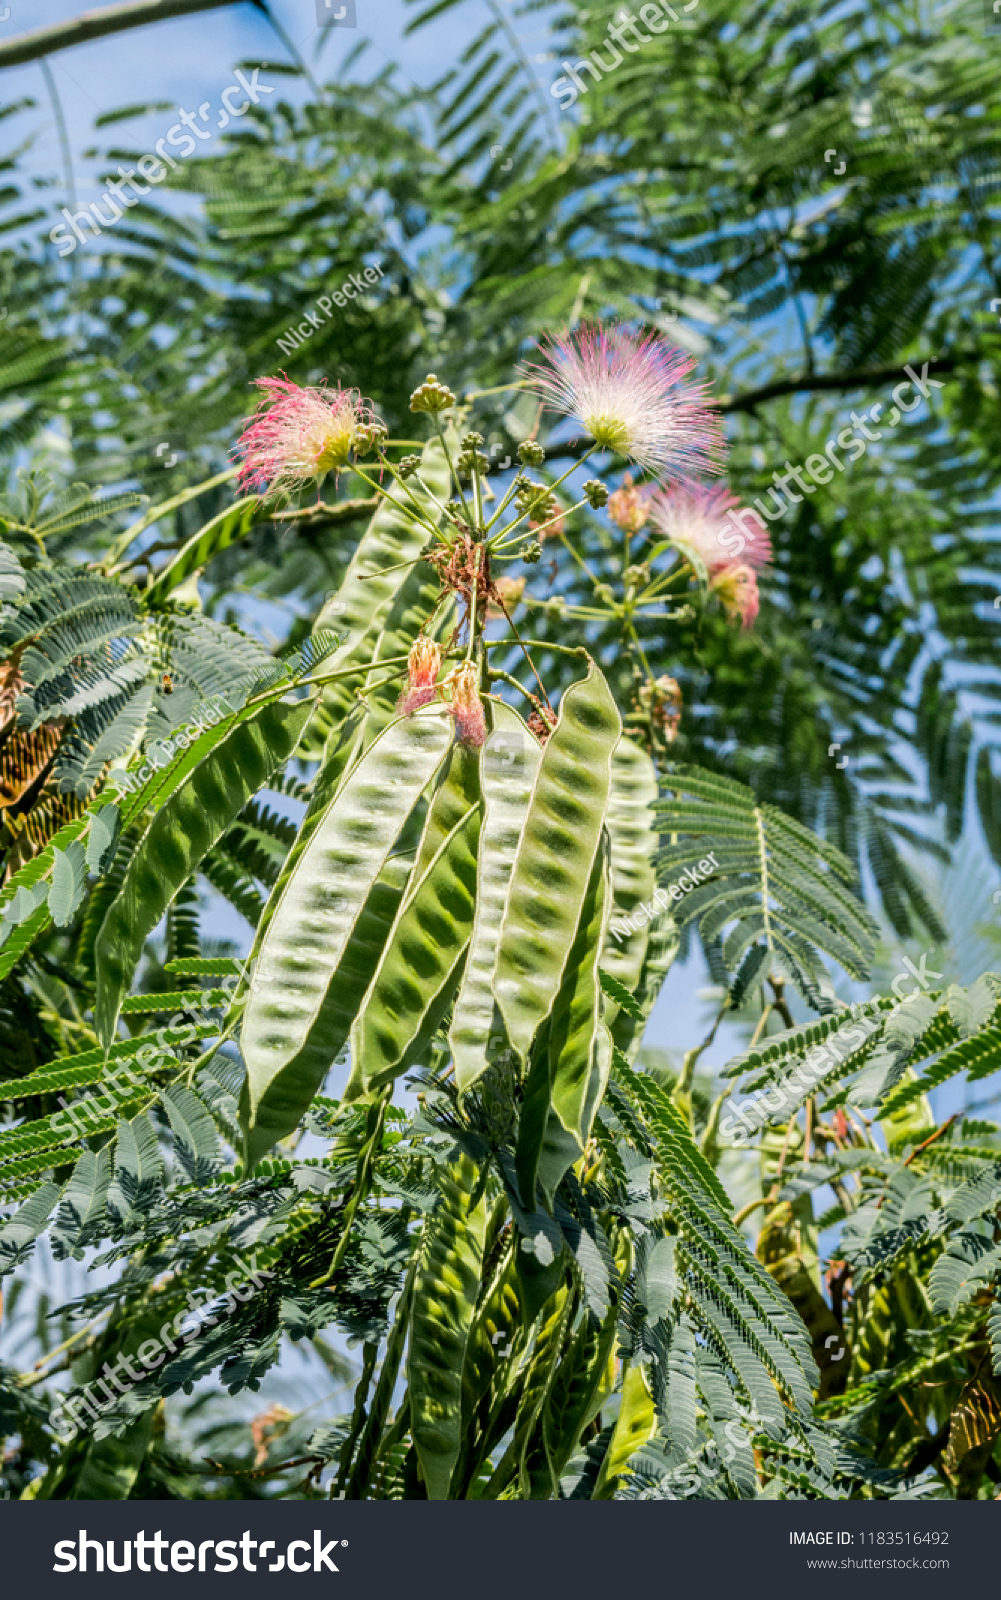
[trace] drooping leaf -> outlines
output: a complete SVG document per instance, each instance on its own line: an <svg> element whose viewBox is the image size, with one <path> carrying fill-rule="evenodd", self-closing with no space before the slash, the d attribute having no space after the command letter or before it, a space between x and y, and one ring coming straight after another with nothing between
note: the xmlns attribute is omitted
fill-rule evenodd
<svg viewBox="0 0 1001 1600"><path fill-rule="evenodd" d="M175 1139L174 1153L189 1181L203 1186L220 1167L222 1159L216 1127L204 1104L191 1090L180 1084L175 1084L163 1092L162 1099Z"/></svg>
<svg viewBox="0 0 1001 1600"><path fill-rule="evenodd" d="M115 1150L115 1177L108 1196L109 1209L123 1213L148 1210L160 1194L164 1172L163 1159L155 1131L147 1116L141 1115L133 1121L121 1120L118 1125L118 1133Z"/></svg>
<svg viewBox="0 0 1001 1600"><path fill-rule="evenodd" d="M267 702L235 725L177 787L155 817L130 862L122 887L107 913L96 943L98 1000L94 1011L98 1035L107 1047L112 1042L122 1001L129 987L145 942L182 886L249 799L292 754L312 709L309 703Z"/></svg>
<svg viewBox="0 0 1001 1600"><path fill-rule="evenodd" d="M601 988L606 997L617 1007L625 1011L633 1020L640 1022L645 1020L643 1010L631 993L619 980L601 968L598 973Z"/></svg>
<svg viewBox="0 0 1001 1600"><path fill-rule="evenodd" d="M763 945L777 971L791 977L812 1007L819 1011L830 1011L834 993L820 954L832 956L852 977L865 978L874 947L875 923L853 892L857 874L845 855L772 805L758 805L752 789L720 774L680 765L670 768L664 786L668 795L654 806L659 830L676 841L662 846L658 856L660 881L670 893L679 927L696 920L704 946L708 946L728 928L721 953L728 971L737 972L750 949Z"/></svg>
<svg viewBox="0 0 1001 1600"><path fill-rule="evenodd" d="M118 805L110 804L95 810L91 822L86 851L86 865L90 871L100 875L109 866L113 850L121 831L121 814Z"/></svg>
<svg viewBox="0 0 1001 1600"><path fill-rule="evenodd" d="M25 1261L30 1254L35 1240L44 1228L60 1196L60 1187L53 1183L45 1183L0 1229L0 1277Z"/></svg>
<svg viewBox="0 0 1001 1600"><path fill-rule="evenodd" d="M65 851L56 849L54 855L51 886L48 897L48 910L56 927L65 927L70 923L83 900L87 881L87 868L86 851L82 841L73 841Z"/></svg>
<svg viewBox="0 0 1001 1600"><path fill-rule="evenodd" d="M51 1235L54 1255L58 1260L68 1255L82 1255L84 1245L91 1241L91 1235L99 1235L112 1175L112 1151L109 1145L97 1152L86 1150L82 1153L63 1191Z"/></svg>

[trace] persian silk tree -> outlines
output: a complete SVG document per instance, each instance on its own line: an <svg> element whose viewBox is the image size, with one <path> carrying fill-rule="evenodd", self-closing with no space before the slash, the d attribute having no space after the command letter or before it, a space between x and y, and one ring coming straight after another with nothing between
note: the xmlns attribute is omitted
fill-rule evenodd
<svg viewBox="0 0 1001 1600"><path fill-rule="evenodd" d="M432 373L411 398L427 441L394 441L359 394L262 378L263 402L237 445L240 496L151 572L130 550L171 502L124 529L97 570L48 555L44 485L3 510L4 770L26 774L7 809L8 874L0 897L0 978L36 994L42 1053L8 1071L0 1146L0 1269L16 1272L46 1229L55 1255L125 1263L117 1280L76 1305L70 1391L37 1399L45 1372L6 1383L26 1451L46 1468L32 1495L130 1495L146 1484L163 1399L218 1370L231 1393L258 1387L286 1339L314 1340L331 1325L362 1347L352 1412L300 1440L311 1470L296 1492L383 1498L593 1498L678 1492L674 1475L709 1460L714 1495L845 1493L869 1471L814 1414L819 1338L734 1224L732 1203L717 1174L719 1106L699 1142L692 1117L693 1050L673 1092L639 1062L642 1031L689 920L722 946L734 1006L753 982L792 983L821 1015L834 1006L823 954L863 976L873 935L843 856L739 786L668 761L681 707L675 684L648 671L635 617L716 603L750 626L768 547L738 561L724 525L733 497L696 480L722 469L722 429L689 359L658 337L586 326L543 346L516 382L539 398L539 422L512 474L493 475L468 408ZM257 522L343 514L319 498L327 475L361 480L377 509L310 633L279 656L200 612L197 574ZM595 514L617 544L621 591L599 584L587 606L558 599L578 517ZM247 959L206 953L197 926L197 882L225 894L255 929ZM587 644L589 625L612 618L635 669L631 703L619 706ZM537 435L546 406L552 426L584 429L571 468L553 480ZM541 607L564 618L566 639L540 653L512 613ZM554 705L543 670L558 649L576 670ZM713 854L684 905L658 888ZM619 460L639 470L612 495L593 470ZM299 803L297 824L267 807L265 793ZM324 1153L300 1154L306 1132Z"/></svg>

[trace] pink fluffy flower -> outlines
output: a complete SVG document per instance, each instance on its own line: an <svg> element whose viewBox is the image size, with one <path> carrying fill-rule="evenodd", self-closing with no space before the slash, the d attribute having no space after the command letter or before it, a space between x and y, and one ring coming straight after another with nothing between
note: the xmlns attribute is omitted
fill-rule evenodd
<svg viewBox="0 0 1001 1600"><path fill-rule="evenodd" d="M265 397L235 447L244 456L238 482L242 491L286 495L346 464L358 429L369 427L375 419L371 405L353 390L301 387L284 378L261 377L254 381Z"/></svg>
<svg viewBox="0 0 1001 1600"><path fill-rule="evenodd" d="M692 552L699 557L710 574L735 565L758 569L770 561L772 552L766 523L754 512L747 509L738 511L740 502L724 484L657 492L651 499L649 511L650 523L660 537L668 540L684 553ZM739 564L734 553L747 551ZM739 531L739 542L734 536L734 529Z"/></svg>
<svg viewBox="0 0 1001 1600"><path fill-rule="evenodd" d="M483 745L486 734L485 712L478 691L478 669L473 662L467 661L452 671L444 681L453 696L447 709L454 718L458 739L469 746L478 747Z"/></svg>
<svg viewBox="0 0 1001 1600"><path fill-rule="evenodd" d="M759 597L756 574L748 564L740 563L726 568L719 572L709 585L709 593L716 595L723 605L729 620L740 619L743 628L748 629L757 617L759 609Z"/></svg>
<svg viewBox="0 0 1001 1600"><path fill-rule="evenodd" d="M401 695L397 703L397 712L401 715L410 715L420 707L429 703L437 697L436 682L441 663L441 649L435 641L419 636L411 648L408 658L409 686Z"/></svg>
<svg viewBox="0 0 1001 1600"><path fill-rule="evenodd" d="M584 324L574 330L539 344L542 362L521 368L533 391L552 408L579 420L598 446L631 458L653 474L685 479L699 471L721 472L725 441L720 415L706 404L705 384L684 384L696 360L657 334L639 335L620 325L609 328Z"/></svg>

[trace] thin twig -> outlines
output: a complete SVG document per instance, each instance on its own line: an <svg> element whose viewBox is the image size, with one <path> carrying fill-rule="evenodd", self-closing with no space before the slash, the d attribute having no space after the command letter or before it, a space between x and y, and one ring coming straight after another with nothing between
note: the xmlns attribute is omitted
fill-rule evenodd
<svg viewBox="0 0 1001 1600"><path fill-rule="evenodd" d="M546 705L552 713L553 709L547 691L535 666L526 644L513 621L501 596L495 594L510 628L523 653L545 699Z"/></svg>
<svg viewBox="0 0 1001 1600"><path fill-rule="evenodd" d="M908 1167L915 1158L943 1135L960 1114L954 1113L931 1135L914 1149L909 1157L902 1163L903 1167Z"/></svg>
<svg viewBox="0 0 1001 1600"><path fill-rule="evenodd" d="M376 494L369 497L357 497L330 504L320 501L313 505L282 513L273 519L277 522L309 522L314 521L337 523L352 520L377 509L381 495Z"/></svg>

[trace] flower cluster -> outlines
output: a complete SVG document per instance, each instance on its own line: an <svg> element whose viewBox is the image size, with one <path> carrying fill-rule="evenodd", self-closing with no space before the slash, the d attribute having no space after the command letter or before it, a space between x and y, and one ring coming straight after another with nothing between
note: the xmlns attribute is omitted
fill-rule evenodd
<svg viewBox="0 0 1001 1600"><path fill-rule="evenodd" d="M739 618L746 629L758 614L759 600L755 569L767 563L772 553L766 525L754 512L744 511L741 515L751 517L761 528L754 538L751 552L740 562L719 541L719 530L727 525L728 515L740 502L724 485L714 485L655 492L650 499L647 510L650 524L660 537L667 540L697 564L704 567L709 579L709 592L720 600L729 619Z"/></svg>
<svg viewBox="0 0 1001 1600"><path fill-rule="evenodd" d="M650 485L635 486L631 474L626 471L619 488L610 495L607 504L608 514L611 521L623 531L633 535L639 533L649 518L649 503L654 488Z"/></svg>
<svg viewBox="0 0 1001 1600"><path fill-rule="evenodd" d="M346 466L353 451L359 456L367 455L385 436L386 430L375 416L370 404L355 390L300 387L284 378L261 377L254 382L265 393L256 414L238 441L237 450L243 458L237 483L242 491L283 497Z"/></svg>
<svg viewBox="0 0 1001 1600"><path fill-rule="evenodd" d="M446 676L443 686L452 696L446 707L454 719L457 737L464 743L472 747L482 747L486 736L486 726L484 708L478 692L478 668L473 661L465 661Z"/></svg>
<svg viewBox="0 0 1001 1600"><path fill-rule="evenodd" d="M584 326L539 344L541 360L522 368L528 388L552 408L579 421L596 446L632 460L654 478L671 482L669 488L635 484L629 472L610 498L600 480L588 480L583 493L596 510L607 502L610 519L628 535L637 534L649 520L657 533L705 569L710 592L721 601L728 617L751 626L759 606L756 571L772 554L765 524L752 512L743 512L762 528L753 555L738 563L717 537L739 502L724 485L705 486L693 481L699 473L721 473L724 447L721 417L707 402L704 384L687 383L695 359L656 334L637 335L623 327Z"/></svg>
<svg viewBox="0 0 1001 1600"><path fill-rule="evenodd" d="M453 719L458 739L474 747L484 743L485 715L478 685L493 678L515 682L506 671L489 667L481 635L488 622L511 621L510 609L519 604L586 621L610 614L622 620L624 637L639 649L634 619L656 609L678 623L696 614L684 598L668 593L697 574L730 618L750 627L758 612L757 571L772 555L766 525L752 510L740 509L740 526L753 519L753 555L740 556L745 541L720 536L740 503L724 484L705 486L699 478L722 473L725 445L721 415L708 398L706 383L690 380L695 359L660 335L615 325L584 324L537 344L537 357L521 368L522 388L567 419L575 419L586 436L563 473L550 482L533 476L546 460L546 448L531 436L518 445L519 468L497 493L488 480L496 450L477 430L463 431L467 405L433 372L411 393L410 411L428 416L433 432L423 454L397 455L385 427L356 389L299 387L283 377L256 380L264 399L239 440L241 489L281 497L348 467L428 536L418 556L439 580L438 600L408 655L408 682L398 699L397 712L404 717L438 701ZM524 593L526 579L494 577L497 562L539 563L546 536L558 537L592 580L593 603L576 605L559 594L543 601ZM599 582L567 537L568 518L584 505L602 511L625 534L621 600L610 584ZM672 742L680 716L680 694L672 678L654 680L647 667L647 680L634 703L635 731L660 749ZM599 451L635 464L614 492L593 475L578 485L576 504L556 494ZM650 555L642 561L628 542L649 524ZM653 568L668 547L685 559ZM439 681L446 655L465 659ZM543 717L536 731L545 738L551 726ZM551 588L559 575L555 560L549 569ZM438 481L443 465L449 473L446 487ZM375 479L364 464L374 454Z"/></svg>
<svg viewBox="0 0 1001 1600"><path fill-rule="evenodd" d="M408 659L408 686L397 703L397 710L400 715L408 715L437 698L437 680L441 664L441 650L437 642L420 635L411 648Z"/></svg>

